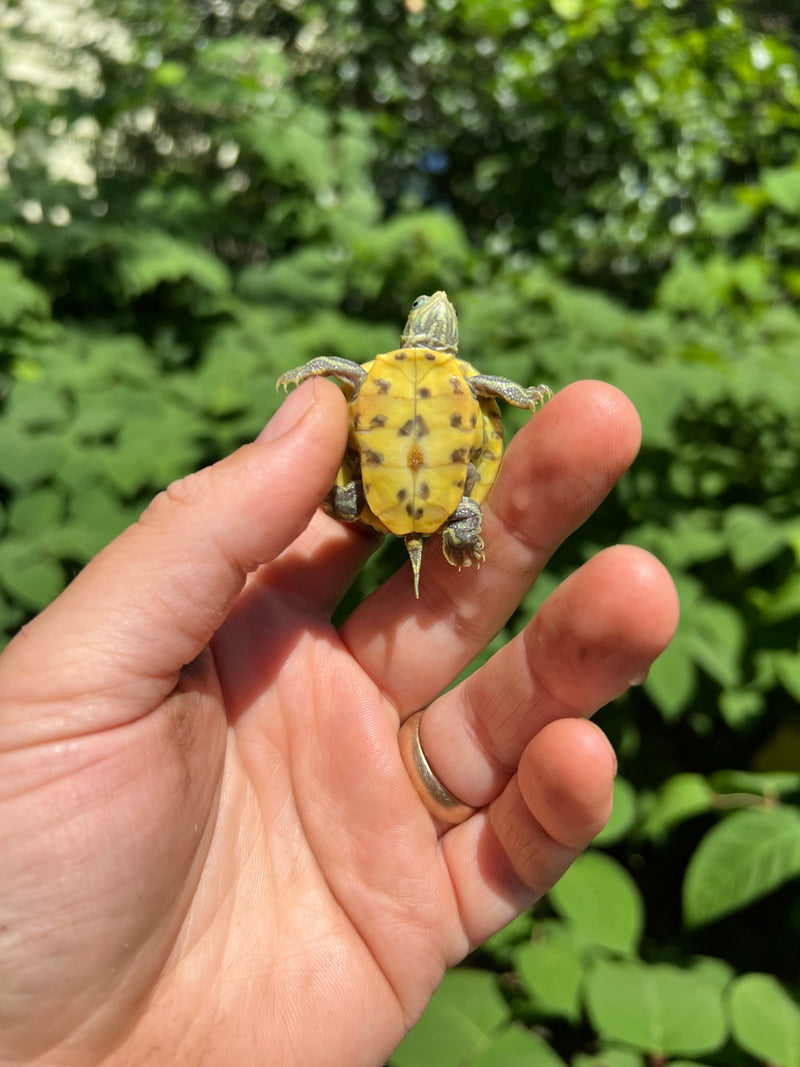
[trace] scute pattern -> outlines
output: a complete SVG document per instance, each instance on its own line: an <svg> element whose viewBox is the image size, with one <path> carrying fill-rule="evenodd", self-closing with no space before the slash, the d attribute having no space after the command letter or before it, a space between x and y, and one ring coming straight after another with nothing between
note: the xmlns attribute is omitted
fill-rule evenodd
<svg viewBox="0 0 800 1067"><path fill-rule="evenodd" d="M398 350L380 354L363 366L346 360L322 357L282 375L277 384L287 387L315 374L339 377L349 397L349 440L336 481L325 503L326 512L341 520L366 522L378 530L404 536L411 560L417 597L423 538L440 531L445 559L459 568L484 561L480 507L497 475L503 444L503 428L495 396L532 411L552 395L546 386L524 388L506 379L482 376L470 363L456 358L458 335L456 314L444 291L414 301Z"/></svg>

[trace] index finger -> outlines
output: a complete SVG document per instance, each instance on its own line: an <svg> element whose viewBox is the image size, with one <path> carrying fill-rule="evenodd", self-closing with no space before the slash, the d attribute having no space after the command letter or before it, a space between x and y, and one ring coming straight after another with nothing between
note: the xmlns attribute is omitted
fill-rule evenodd
<svg viewBox="0 0 800 1067"><path fill-rule="evenodd" d="M634 406L620 391L602 382L582 381L566 387L524 426L509 445L497 481L484 507L483 531L486 547L486 564L458 572L443 559L438 537L431 539L424 552L419 601L415 600L409 566L403 568L365 600L344 624L339 634L357 661L395 703L402 716L428 704L500 630L558 545L594 511L636 456L640 441L640 422Z"/></svg>

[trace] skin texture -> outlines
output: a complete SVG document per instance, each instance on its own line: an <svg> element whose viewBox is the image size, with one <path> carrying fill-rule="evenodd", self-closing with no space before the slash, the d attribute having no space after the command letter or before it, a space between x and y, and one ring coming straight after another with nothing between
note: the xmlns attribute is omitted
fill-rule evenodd
<svg viewBox="0 0 800 1067"><path fill-rule="evenodd" d="M425 579L418 602L407 566L361 604L337 634L329 613L375 542L315 510L334 477L347 435L344 397L333 383L314 379L293 392L256 442L160 493L138 522L97 556L51 606L17 635L0 659L0 1063L35 1065L380 1065L421 1012L445 970L549 888L607 820L616 759L589 715L643 676L677 625L677 601L666 571L641 550L618 546L599 553L556 590L525 630L470 679L442 697L441 691L502 625L556 547L596 507L634 457L640 436L637 414L620 392L588 381L565 388L514 438L484 512L487 564L456 574L434 542L425 549ZM428 704L420 735L431 765L448 788L481 811L450 830L428 816L404 770L395 740L401 720Z"/></svg>

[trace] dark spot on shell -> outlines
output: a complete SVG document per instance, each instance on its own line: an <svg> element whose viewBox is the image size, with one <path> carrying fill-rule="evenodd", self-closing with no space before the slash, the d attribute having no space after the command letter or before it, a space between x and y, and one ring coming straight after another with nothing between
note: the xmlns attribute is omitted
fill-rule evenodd
<svg viewBox="0 0 800 1067"><path fill-rule="evenodd" d="M406 514L413 517L413 514L414 510L412 505L410 504L406 504L405 508Z"/></svg>
<svg viewBox="0 0 800 1067"><path fill-rule="evenodd" d="M417 493L420 499L425 500L429 499L430 493L430 487L427 483L423 482L418 486Z"/></svg>
<svg viewBox="0 0 800 1067"><path fill-rule="evenodd" d="M402 488L397 491L396 497L397 496L398 501L402 501L406 499L407 495L407 490L404 488Z"/></svg>
<svg viewBox="0 0 800 1067"><path fill-rule="evenodd" d="M402 361L406 360L407 356L406 352L402 350L397 350L394 354L393 358L397 361Z"/></svg>
<svg viewBox="0 0 800 1067"><path fill-rule="evenodd" d="M428 361L434 362L436 359L436 353L430 350L425 350L424 358Z"/></svg>
<svg viewBox="0 0 800 1067"><path fill-rule="evenodd" d="M379 414L373 416L370 421L369 429L377 429L385 426L388 420L387 415Z"/></svg>
<svg viewBox="0 0 800 1067"><path fill-rule="evenodd" d="M431 393L429 388L425 387L421 387L417 392L418 398L426 399L430 397Z"/></svg>
<svg viewBox="0 0 800 1067"><path fill-rule="evenodd" d="M399 436L406 437L410 436L414 434L418 437L426 436L429 432L426 422L419 414L402 425L397 431Z"/></svg>
<svg viewBox="0 0 800 1067"><path fill-rule="evenodd" d="M451 483L455 487L463 490L465 483L465 479L461 479L455 480Z"/></svg>
<svg viewBox="0 0 800 1067"><path fill-rule="evenodd" d="M451 451L450 458L451 462L456 463L466 463L468 459L468 451L466 447L462 447Z"/></svg>
<svg viewBox="0 0 800 1067"><path fill-rule="evenodd" d="M391 382L383 378L376 378L374 383L379 394L384 395L391 391Z"/></svg>
<svg viewBox="0 0 800 1067"><path fill-rule="evenodd" d="M369 449L364 449L361 454L362 464L368 466L379 466L383 464L384 460L384 456L380 453Z"/></svg>
<svg viewBox="0 0 800 1067"><path fill-rule="evenodd" d="M463 395L464 391L462 387L462 379L454 375L449 378L452 389L453 393L457 395Z"/></svg>
<svg viewBox="0 0 800 1067"><path fill-rule="evenodd" d="M411 517L415 519L418 519L422 517L424 511L425 510L421 507L414 508L411 504L407 504L405 508L406 513Z"/></svg>
<svg viewBox="0 0 800 1067"><path fill-rule="evenodd" d="M462 424L462 417L460 413L452 413L449 418L449 423L451 427L456 428L460 428Z"/></svg>
<svg viewBox="0 0 800 1067"><path fill-rule="evenodd" d="M477 413L473 412L471 416L470 422L472 427L474 428L477 424Z"/></svg>

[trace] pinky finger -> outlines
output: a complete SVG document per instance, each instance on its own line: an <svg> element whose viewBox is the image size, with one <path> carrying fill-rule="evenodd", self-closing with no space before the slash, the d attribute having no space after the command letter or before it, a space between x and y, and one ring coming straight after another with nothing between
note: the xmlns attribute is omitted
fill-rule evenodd
<svg viewBox="0 0 800 1067"><path fill-rule="evenodd" d="M550 889L605 824L610 814L616 761L614 752L601 730L590 721L568 718L549 723L535 736L522 754L517 773L488 808L444 835L440 842L454 886L465 936L471 946L480 944Z"/></svg>

